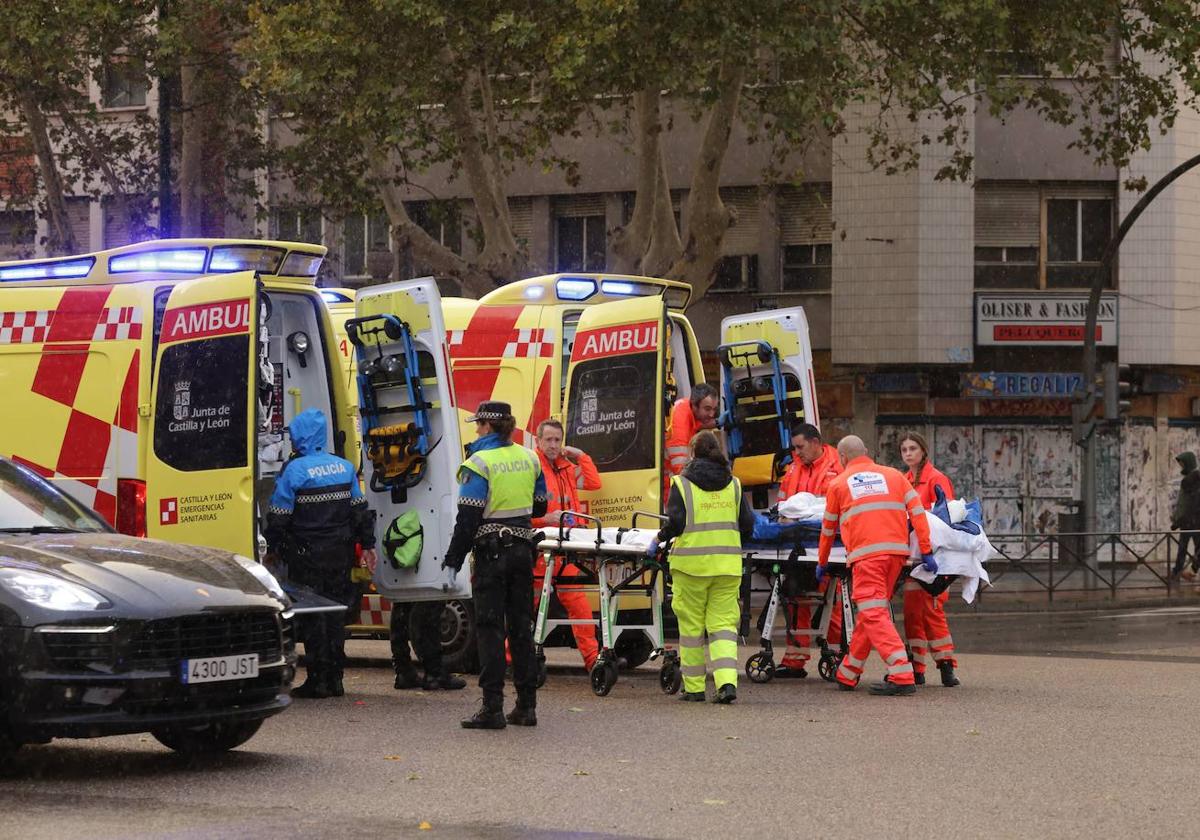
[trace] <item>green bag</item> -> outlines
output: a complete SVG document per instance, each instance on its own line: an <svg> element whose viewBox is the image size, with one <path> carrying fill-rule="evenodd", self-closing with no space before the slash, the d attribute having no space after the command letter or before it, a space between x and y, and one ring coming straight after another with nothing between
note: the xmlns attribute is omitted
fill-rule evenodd
<svg viewBox="0 0 1200 840"><path fill-rule="evenodd" d="M384 554L395 569L417 569L423 549L423 528L416 510L410 510L395 518L388 527L383 539Z"/></svg>

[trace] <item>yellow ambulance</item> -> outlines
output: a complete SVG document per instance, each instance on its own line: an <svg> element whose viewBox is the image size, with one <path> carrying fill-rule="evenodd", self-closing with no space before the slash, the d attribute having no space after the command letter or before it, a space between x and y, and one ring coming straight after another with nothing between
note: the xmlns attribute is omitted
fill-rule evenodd
<svg viewBox="0 0 1200 840"><path fill-rule="evenodd" d="M0 424L0 452L47 477L102 514L123 533L216 547L253 557L259 555L258 518L290 451L285 427L297 413L311 407L325 411L332 450L354 460L358 446L332 321L314 281L326 251L322 246L292 242L225 239L159 240L65 258L0 263L0 385L7 400Z"/></svg>

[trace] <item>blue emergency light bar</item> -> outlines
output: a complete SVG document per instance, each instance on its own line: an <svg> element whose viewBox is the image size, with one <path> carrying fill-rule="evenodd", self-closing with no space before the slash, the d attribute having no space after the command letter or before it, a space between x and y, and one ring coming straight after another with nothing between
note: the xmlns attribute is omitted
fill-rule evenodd
<svg viewBox="0 0 1200 840"><path fill-rule="evenodd" d="M95 262L95 257L87 257L61 261L51 261L0 268L0 281L36 280L66 278L77 278L86 277L90 272Z"/></svg>
<svg viewBox="0 0 1200 840"><path fill-rule="evenodd" d="M322 256L294 251L288 254L279 272L279 276L296 277L316 277L323 260Z"/></svg>
<svg viewBox="0 0 1200 840"><path fill-rule="evenodd" d="M109 272L112 274L138 272L172 272L198 274L202 272L207 254L207 248L187 248L149 251L115 256L109 259Z"/></svg>
<svg viewBox="0 0 1200 840"><path fill-rule="evenodd" d="M606 280L601 282L601 289L604 294L609 295L633 295L640 294L636 284L625 281L612 281Z"/></svg>
<svg viewBox="0 0 1200 840"><path fill-rule="evenodd" d="M594 280L581 278L565 278L557 281L556 290L558 297L563 300L580 301L586 300L595 294L598 286Z"/></svg>
<svg viewBox="0 0 1200 840"><path fill-rule="evenodd" d="M331 304L338 303L348 303L354 301L351 297L343 293L327 290L322 290L320 294L324 301Z"/></svg>
<svg viewBox="0 0 1200 840"><path fill-rule="evenodd" d="M246 270L252 270L267 274L275 275L285 254L282 249L266 246L239 245L214 247L209 265L209 272L230 272Z"/></svg>

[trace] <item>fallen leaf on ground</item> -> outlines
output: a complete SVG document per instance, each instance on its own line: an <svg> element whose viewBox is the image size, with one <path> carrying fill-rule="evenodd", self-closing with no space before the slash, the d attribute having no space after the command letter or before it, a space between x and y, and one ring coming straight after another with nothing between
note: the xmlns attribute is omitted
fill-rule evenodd
<svg viewBox="0 0 1200 840"><path fill-rule="evenodd" d="M383 760L394 761L398 761L403 760L403 757L399 755L386 755Z"/></svg>
<svg viewBox="0 0 1200 840"><path fill-rule="evenodd" d="M704 804L712 806L719 806L728 804L727 800L713 799L706 799L702 801Z"/></svg>
<svg viewBox="0 0 1200 840"><path fill-rule="evenodd" d="M583 770L575 770L573 773L574 776L588 776L591 774L587 771Z"/></svg>
<svg viewBox="0 0 1200 840"><path fill-rule="evenodd" d="M582 708L578 707L571 707L566 711L576 713L583 712L584 710Z"/></svg>
<svg viewBox="0 0 1200 840"><path fill-rule="evenodd" d="M732 740L730 741L740 740L740 736L731 735L727 735L726 737L725 735L725 740Z"/></svg>
<svg viewBox="0 0 1200 840"><path fill-rule="evenodd" d="M431 830L432 826L429 822L425 821L419 822L418 829L424 831Z"/></svg>
<svg viewBox="0 0 1200 840"><path fill-rule="evenodd" d="M968 730L966 734L972 736L977 736L981 734L979 730L975 728Z"/></svg>
<svg viewBox="0 0 1200 840"><path fill-rule="evenodd" d="M405 779L408 781L413 781L420 780L421 776L415 772L410 772Z"/></svg>

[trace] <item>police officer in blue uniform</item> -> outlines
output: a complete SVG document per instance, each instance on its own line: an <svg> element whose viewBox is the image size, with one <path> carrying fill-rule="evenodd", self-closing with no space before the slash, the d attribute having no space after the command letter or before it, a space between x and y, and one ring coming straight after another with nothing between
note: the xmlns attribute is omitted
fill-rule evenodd
<svg viewBox="0 0 1200 840"><path fill-rule="evenodd" d="M296 416L288 426L294 455L277 478L267 510L265 534L269 551L285 561L290 580L351 609L357 602L357 591L349 575L355 563L355 543L362 545L364 562L373 570L376 563L373 514L361 492L354 466L348 461L325 451L328 439L325 414L317 409L309 409ZM305 617L301 627L308 671L305 683L293 691L293 697L322 698L343 695L345 624L349 613L331 612Z"/></svg>
<svg viewBox="0 0 1200 840"><path fill-rule="evenodd" d="M479 682L484 698L479 712L460 723L468 729L503 729L507 725L536 726L537 669L532 634L533 606L533 571L538 535L532 528L532 518L544 516L547 508L546 486L538 455L510 440L516 424L509 403L485 400L469 420L475 422L478 439L467 447L467 459L459 470L458 515L444 564L451 585L469 550L473 555L472 584L481 670ZM518 703L506 718L503 711L506 626Z"/></svg>

